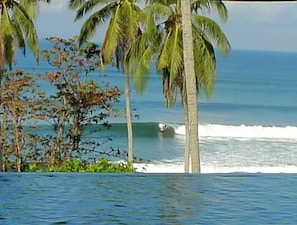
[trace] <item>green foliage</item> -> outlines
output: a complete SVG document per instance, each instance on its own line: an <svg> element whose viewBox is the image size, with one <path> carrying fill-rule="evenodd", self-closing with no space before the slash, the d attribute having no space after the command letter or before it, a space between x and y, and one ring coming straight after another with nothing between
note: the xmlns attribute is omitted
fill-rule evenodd
<svg viewBox="0 0 297 225"><path fill-rule="evenodd" d="M125 170L124 166L120 167L116 164L105 166L102 170L101 166L88 164L73 159L90 153L97 158L104 156L123 158L117 151L104 149L104 144L113 140L107 136L101 137L96 128L89 129L94 123L97 127L110 128L106 118L118 116L119 112L114 110L113 103L118 102L122 91L117 87L105 82L99 83L89 79L88 75L101 67L99 46L93 43L87 43L79 49L77 39L63 39L55 37L46 39L52 42L54 48L41 51L42 58L57 72L48 72L34 76L19 70L5 73L1 81L0 110L1 135L0 139L2 151L3 171L20 171L24 170L35 171L71 171L76 172L105 170L112 171ZM50 95L43 91L39 91L36 82L39 78L48 81L55 91ZM45 134L43 128L43 123L50 124L52 129Z"/></svg>
<svg viewBox="0 0 297 225"><path fill-rule="evenodd" d="M31 50L35 57L38 62L38 38L34 23L34 21L38 12L38 1L21 1L11 0L9 1L0 1L1 13L0 21L1 27L0 38L4 45L0 44L0 50L5 53L1 56L0 63L1 69L3 69L4 62L10 66L12 64L15 51L15 47L22 48L25 56L27 46ZM44 0L42 1L49 2L48 0Z"/></svg>
<svg viewBox="0 0 297 225"><path fill-rule="evenodd" d="M128 52L137 37L141 31L140 19L146 18L140 7L136 3L141 1L129 0L120 0L102 1L92 0L88 1L74 0L70 0L69 7L74 10L77 10L76 15L76 20L81 18L89 13L91 14L85 21L82 27L78 38L80 45L91 38L95 33L97 27L105 21L110 21L106 31L101 54L103 63L115 65L118 69L122 69L125 76L126 109L128 141L128 158L129 162L133 162L133 134L130 98L130 90L129 77L130 73L129 64L126 60Z"/></svg>
<svg viewBox="0 0 297 225"><path fill-rule="evenodd" d="M30 163L26 165L24 171L27 172L65 172L88 173L116 173L125 172L130 173L135 172L135 169L128 163L119 162L119 163L110 162L105 158L101 158L99 161L95 162L91 162L83 161L79 158L74 158L76 159L70 159L60 164L55 166L51 166L40 164L34 163Z"/></svg>
<svg viewBox="0 0 297 225"><path fill-rule="evenodd" d="M163 81L163 89L167 107L170 108L175 104L176 97L178 93L182 94L183 99L186 98L183 53L183 38L182 33L183 29L182 22L182 16L180 6L181 0L148 0L144 11L147 17L146 22L143 26L144 28L137 38L130 50L127 58L130 66L129 68L133 76L136 88L140 93L144 90L149 70L147 70L155 58L156 59L157 71L162 75ZM230 45L226 37L216 22L207 17L201 15L212 11L218 14L221 21L225 22L228 15L226 7L222 1L201 0L197 1L191 1L194 54L194 58L195 74L197 78L197 92L203 88L210 99L215 82L216 74L216 62L215 53L213 45L216 45L222 54L226 55L230 49ZM142 76L141 80L138 76Z"/></svg>
<svg viewBox="0 0 297 225"><path fill-rule="evenodd" d="M41 51L44 58L56 71L40 75L41 78L47 80L55 88L56 92L47 99L43 100L45 108L41 109L40 113L40 117L52 124L55 135L48 144L48 149L47 156L52 165L56 165L68 158L72 158L87 152L96 151L100 143L86 142L85 127L89 124L107 124L106 118L116 116L113 109L112 104L119 101L121 90L115 86L109 86L109 84L104 82L100 85L94 81L87 78L89 74L100 68L101 64L100 57L100 51L95 43L85 43L83 47L79 48L77 39L64 39L56 37L51 37L46 39L53 44L53 49ZM48 111L53 112L49 116Z"/></svg>

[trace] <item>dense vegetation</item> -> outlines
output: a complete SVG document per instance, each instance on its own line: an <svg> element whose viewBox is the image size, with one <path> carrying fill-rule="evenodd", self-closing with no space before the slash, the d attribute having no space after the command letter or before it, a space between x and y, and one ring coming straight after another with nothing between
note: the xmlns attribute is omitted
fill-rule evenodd
<svg viewBox="0 0 297 225"><path fill-rule="evenodd" d="M103 1L91 0L87 1L75 0L69 0L70 9L76 10L76 20L86 18L78 38L80 43L87 41L95 34L96 29L107 21L108 25L103 42L102 53L104 63L114 63L123 70L125 81L126 112L128 136L128 162L133 163L134 156L133 138L129 76L132 76L137 91L143 92L146 86L151 65L156 64L156 70L162 75L164 96L168 107L174 106L176 94L181 93L183 101L186 132L185 157L185 172L189 171L189 159L192 158L192 172L200 172L200 163L198 139L198 131L197 94L203 87L209 97L215 81L216 61L213 44L217 46L222 53L227 54L230 48L229 42L217 23L206 16L201 16L207 12L215 12L223 22L227 20L227 9L221 0L216 1L208 0L187 1L183 0L119 0ZM190 55L194 55L190 59L186 58Z"/></svg>
<svg viewBox="0 0 297 225"><path fill-rule="evenodd" d="M24 171L27 172L81 172L85 173L96 172L112 173L125 172L135 172L135 169L130 165L132 164L121 162L117 163L113 163L109 161L105 158L101 158L101 159L95 162L83 161L79 158L74 158L76 159L69 159L58 165L49 165L34 163L30 163L25 165L24 167Z"/></svg>
<svg viewBox="0 0 297 225"><path fill-rule="evenodd" d="M52 43L52 49L41 50L41 57L52 69L48 72L36 75L29 74L24 71L6 71L1 84L1 105L2 119L1 134L3 138L3 171L20 171L93 172L130 172L134 171L131 165L121 163L117 164L108 162L103 156L123 157L118 149L104 149L104 144L112 139L97 136L91 139L86 138L92 131L85 129L90 124L96 124L103 127L109 127L106 118L119 116L119 111L113 107L113 103L118 102L122 91L117 87L104 82L99 85L87 76L92 72L99 69L101 65L100 51L95 43L87 43L79 49L76 39L63 39L55 37L46 39ZM51 94L39 88L38 84L40 81L47 82L51 89ZM50 124L51 131L47 133L41 132L45 124Z"/></svg>
<svg viewBox="0 0 297 225"><path fill-rule="evenodd" d="M186 137L185 154L185 161L187 165L190 156L193 160L194 173L200 171L198 163L199 159L198 136L196 132L198 127L197 104L196 95L201 87L205 88L207 94L211 92L215 77L216 62L213 45L217 45L223 53L227 53L230 47L227 39L216 23L206 16L199 16L200 12L215 10L224 22L227 18L227 10L222 1L188 1L174 0L170 1L154 0L146 1L145 7L140 7L144 1L125 0L97 1L69 0L69 7L77 12L75 20L80 19L91 13L82 26L78 39L79 47L73 45L73 40L64 40L57 38L49 38L54 43L53 50L43 51L42 55L49 65L54 67L55 71L40 75L39 79L47 80L56 91L54 95L48 96L35 88L36 78L24 71L18 71L6 72L4 65L11 66L16 47L26 50L25 43L27 42L37 61L39 60L38 38L33 22L37 14L39 1L31 1L13 0L0 2L1 15L0 20L3 29L0 30L0 65L1 105L2 120L0 144L0 169L7 170L14 161L15 170L22 171L24 162L38 161L55 166L65 163L65 160L72 159L81 155L96 152L100 143L89 142L84 139L84 127L91 123L101 123L106 126L105 118L113 115L111 103L117 101L121 91L116 87L107 87L103 88L93 81L87 79L87 74L106 64L113 64L123 71L125 79L125 94L128 141L128 161L132 166L134 157L132 123L129 76L133 76L135 85L140 91L144 90L148 72L153 60L157 57L157 69L163 77L164 96L169 107L175 103L175 96L178 91L182 94L185 113L186 134L193 134ZM109 20L109 25L106 32L101 51L93 44L87 42L94 34L98 26ZM28 121L46 121L52 125L54 134L40 136L36 130L38 126L30 126L29 130L24 128ZM193 60L185 60L184 56L195 54ZM186 52L186 47L193 42L193 46ZM187 36L193 32L194 39ZM187 68L195 69L190 73ZM196 112L193 116L187 112ZM51 0L42 0L48 3ZM78 74L77 69L82 73Z"/></svg>

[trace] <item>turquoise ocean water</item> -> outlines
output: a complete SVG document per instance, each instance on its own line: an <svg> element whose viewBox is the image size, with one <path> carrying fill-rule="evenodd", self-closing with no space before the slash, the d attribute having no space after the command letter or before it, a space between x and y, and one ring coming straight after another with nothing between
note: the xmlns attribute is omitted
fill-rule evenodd
<svg viewBox="0 0 297 225"><path fill-rule="evenodd" d="M201 169L203 173L237 172L259 172L276 173L283 172L288 173L297 172L297 53L252 51L232 50L229 56L225 58L217 54L217 82L211 99L207 99L202 91L199 95L199 131L201 162ZM134 120L135 156L144 160L134 165L142 172L183 172L184 131L183 122L183 111L180 99L177 100L176 106L171 109L166 109L162 91L162 79L153 66L146 91L141 95L134 90L133 85L131 90L132 106L139 118ZM127 146L125 118L108 119L112 126L108 132L113 139L109 146L117 147L125 151ZM107 67L103 75L96 71L88 77L99 82L103 80L124 88L124 78L121 72L111 67ZM47 64L41 62L37 68L30 58L26 59L20 58L16 66L31 71L34 65L33 73L42 73L50 70ZM163 133L159 132L158 123L166 123L170 127ZM49 93L52 91L45 81L40 87ZM124 95L118 107L124 109ZM90 129L102 130L94 125L90 125ZM45 48L46 44L42 42L41 48Z"/></svg>
<svg viewBox="0 0 297 225"><path fill-rule="evenodd" d="M138 95L132 88L132 104L140 118L134 120L135 156L144 160L134 163L140 173L132 174L68 174L62 173L40 174L29 173L23 174L10 173L0 174L0 224L89 224L172 224L176 225L211 224L226 224L231 225L244 224L297 224L296 209L297 139L297 53L263 52L233 50L227 58L218 57L217 83L212 98L208 101L203 94L199 95L199 125L202 174L183 174L183 155L184 141L183 112L180 102L172 109L166 109L162 95L162 85L160 77L153 68L147 90L143 95ZM119 118L110 121L112 126L108 133L113 139L112 146L125 150L126 146L126 136L125 119ZM123 86L123 75L112 68L107 68L104 78L97 73L91 75L93 80L107 79L114 84ZM17 66L21 68L31 70L33 66L32 60L18 60ZM42 63L32 71L40 73L50 69ZM159 132L158 123L165 123L170 127L163 133ZM46 83L40 85L48 92L52 91ZM100 134L100 128L91 124L88 129L97 129ZM43 132L50 132L49 127L44 127ZM118 107L125 106L123 102Z"/></svg>

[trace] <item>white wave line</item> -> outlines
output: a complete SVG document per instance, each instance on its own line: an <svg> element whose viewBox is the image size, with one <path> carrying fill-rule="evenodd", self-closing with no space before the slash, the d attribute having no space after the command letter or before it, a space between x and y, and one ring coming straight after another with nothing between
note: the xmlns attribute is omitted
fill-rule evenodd
<svg viewBox="0 0 297 225"><path fill-rule="evenodd" d="M275 127L277 126L264 126L256 125L252 126L246 125L241 125L237 126L233 125L208 124L206 125L199 125L199 136L204 137L218 137L241 138L267 138L272 139L270 138L289 139L297 139L297 127L293 126ZM185 135L185 125L166 123L165 125L174 129L175 133L181 135Z"/></svg>

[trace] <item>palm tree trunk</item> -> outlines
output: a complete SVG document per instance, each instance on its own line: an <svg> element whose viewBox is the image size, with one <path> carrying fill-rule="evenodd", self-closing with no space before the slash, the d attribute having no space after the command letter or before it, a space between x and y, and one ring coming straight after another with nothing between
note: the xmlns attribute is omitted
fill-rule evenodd
<svg viewBox="0 0 297 225"><path fill-rule="evenodd" d="M192 173L200 173L200 163L198 130L198 105L197 100L196 79L194 67L194 60L193 45L192 30L191 15L190 4L190 0L181 0L182 23L183 27L183 41L184 61L186 84L187 99L188 109L188 120L189 127L186 131L189 135L190 149L191 155Z"/></svg>
<svg viewBox="0 0 297 225"><path fill-rule="evenodd" d="M5 162L4 157L7 156L6 149L6 143L8 139L7 134L8 120L8 116L7 109L6 111L4 107L2 116L0 120L0 133L1 131L0 140L0 172L5 172L6 170L4 160ZM2 94L1 92L0 94Z"/></svg>
<svg viewBox="0 0 297 225"><path fill-rule="evenodd" d="M0 172L4 171L3 170L3 152L2 154L3 149L2 145L2 141L1 139L0 148Z"/></svg>
<svg viewBox="0 0 297 225"><path fill-rule="evenodd" d="M125 67L124 71L125 77L125 96L126 108L127 126L128 144L128 162L131 163L131 167L133 165L134 155L134 150L133 137L132 120L131 103L130 92L130 88L129 73L126 71L128 71Z"/></svg>
<svg viewBox="0 0 297 225"><path fill-rule="evenodd" d="M4 131L2 126L3 126L1 122L1 119L0 122L0 135L1 133L0 142L0 172L3 172L3 153L4 147L3 149L4 145L3 147L4 143ZM0 80L0 84L1 86L1 82ZM0 79L1 81L1 76Z"/></svg>
<svg viewBox="0 0 297 225"><path fill-rule="evenodd" d="M19 127L20 127L19 117L16 113L15 115L14 128L14 147L16 159L16 164L17 172L21 172L22 160L21 150L20 135L20 131Z"/></svg>
<svg viewBox="0 0 297 225"><path fill-rule="evenodd" d="M0 172L4 171L2 170L3 166L3 158L4 144L4 140L5 136L4 132L5 132L2 122L2 120L4 116L0 119ZM0 88L2 88L2 81L3 73L3 69L0 68ZM1 95L0 98L0 103L2 106L2 101L1 103L2 97L2 90L0 94ZM0 50L1 52L1 48L0 46ZM1 42L1 39L0 41ZM1 46L1 43L0 44Z"/></svg>
<svg viewBox="0 0 297 225"><path fill-rule="evenodd" d="M186 132L185 141L184 161L184 171L185 173L189 173L189 169L190 167L189 163L190 159L190 145L189 132ZM184 103L184 119L185 129L186 131L189 130L188 115L188 106L185 100Z"/></svg>
<svg viewBox="0 0 297 225"><path fill-rule="evenodd" d="M2 79L4 75L4 60L5 62L4 53L4 39L2 34L2 30L0 26L0 88L2 85ZM4 140L4 134L1 132L4 132L4 130L1 123L2 122L0 119L0 130L1 134L0 141L0 172L3 172L2 167L3 169L3 162ZM2 90L0 94L0 99L2 99ZM0 16L0 23L1 21L1 14ZM0 102L1 105L3 103L1 102Z"/></svg>

